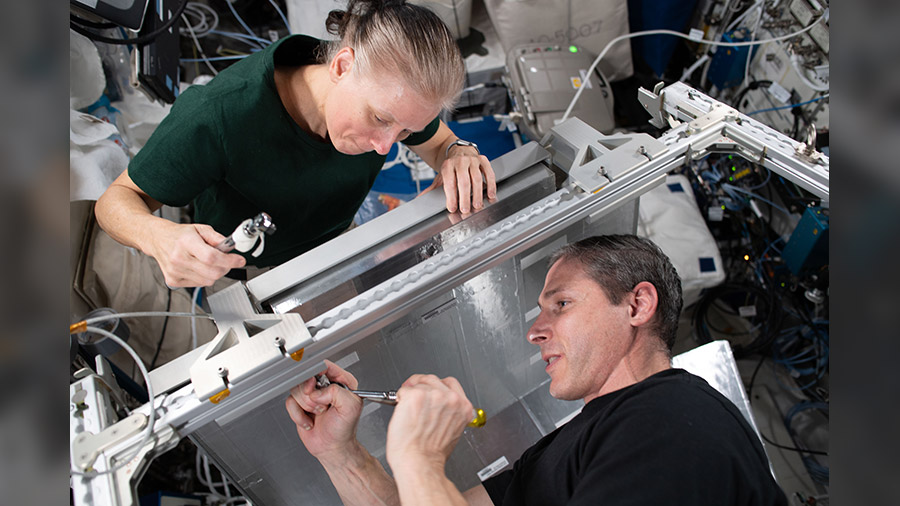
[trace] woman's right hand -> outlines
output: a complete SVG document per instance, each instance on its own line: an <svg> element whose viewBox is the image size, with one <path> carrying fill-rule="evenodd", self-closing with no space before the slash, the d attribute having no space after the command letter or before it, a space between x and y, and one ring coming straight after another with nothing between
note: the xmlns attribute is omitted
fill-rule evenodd
<svg viewBox="0 0 900 506"><path fill-rule="evenodd" d="M287 412L296 426L299 437L310 453L321 461L330 459L339 460L346 457L350 450L356 443L356 429L362 409L362 399L348 390L358 388L358 381L353 375L325 359L326 368L323 372L333 384L317 390L315 376L290 389L290 395L285 402ZM346 388L333 383L342 383Z"/></svg>
<svg viewBox="0 0 900 506"><path fill-rule="evenodd" d="M156 260L165 278L166 284L170 287L192 287L209 286L222 277L232 269L242 267L247 264L245 258L238 254L221 252L215 247L226 238L207 224L179 224L167 221L158 221L158 230L152 231L150 247L145 252Z"/></svg>
<svg viewBox="0 0 900 506"><path fill-rule="evenodd" d="M246 260L241 255L224 253L215 248L225 238L208 225L200 224L179 224L152 214L163 205L149 196L131 179L126 168L97 201L95 208L96 217L100 225L113 239L126 246L137 248L157 261L168 287L191 287L210 286L232 269L245 266Z"/></svg>

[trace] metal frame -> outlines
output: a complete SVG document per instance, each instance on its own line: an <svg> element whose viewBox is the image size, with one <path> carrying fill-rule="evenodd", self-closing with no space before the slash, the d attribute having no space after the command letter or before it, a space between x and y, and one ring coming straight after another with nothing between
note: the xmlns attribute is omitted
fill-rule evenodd
<svg viewBox="0 0 900 506"><path fill-rule="evenodd" d="M321 359L335 354L407 314L420 301L439 294L550 238L554 233L590 216L595 220L661 183L669 171L713 152L734 153L761 164L828 202L828 158L680 82L663 89L641 90L639 98L652 117L651 124L672 128L656 140L645 134L603 136L575 117L557 126L540 143L550 154L553 164L571 174L564 188L486 229L297 327L295 315L248 314L249 307L258 312L265 300L315 274L311 270L297 271L300 257L268 273L269 280L288 279L289 283L237 284L210 298L211 311L222 332L241 327L243 321L294 319L279 335L291 343L293 353L268 342L271 352L260 358L233 351L233 357L216 362L214 367L241 368L241 377L227 377L230 396L218 403L208 401L212 387L188 384L156 398L158 419L153 432L164 447L149 445L124 469L141 468L180 437L185 437L211 421L224 425L324 369ZM72 477L76 504L130 505L137 502L122 490L135 485L139 472L125 476L88 478ZM135 433L108 440L96 463L96 470L105 470L133 452L141 437ZM107 429L93 409L78 411L78 422L73 408L73 424L80 423L81 432ZM149 415L150 404L145 404L134 412ZM240 350L249 341L238 343L229 350ZM77 389L90 378L71 385L70 391ZM127 423L127 418L110 427Z"/></svg>

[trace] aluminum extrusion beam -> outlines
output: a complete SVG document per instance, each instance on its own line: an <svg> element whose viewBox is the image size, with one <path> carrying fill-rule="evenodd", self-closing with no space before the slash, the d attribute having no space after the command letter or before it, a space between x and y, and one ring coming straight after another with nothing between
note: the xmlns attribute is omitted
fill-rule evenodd
<svg viewBox="0 0 900 506"><path fill-rule="evenodd" d="M386 237L399 233L445 210L445 200L443 192L434 191L422 195L393 211L372 220L373 225L368 227L358 227L329 241L329 245L322 245L282 265L247 282L247 289L260 303L352 257L356 254L384 241ZM524 169L549 158L548 152L535 142L531 142L492 161L492 166L498 183ZM326 246L332 254L326 255L319 254ZM341 251L340 255L334 255L333 251Z"/></svg>
<svg viewBox="0 0 900 506"><path fill-rule="evenodd" d="M829 205L829 158L815 151L813 146L807 146L740 112L719 102L681 82L678 82L663 89L652 92L640 89L639 100L653 117L651 123L661 128L668 124L674 126L660 140L680 153L685 141L688 141L688 152L692 159L699 159L712 152L728 152L738 154L750 160L763 165L823 199L823 205Z"/></svg>

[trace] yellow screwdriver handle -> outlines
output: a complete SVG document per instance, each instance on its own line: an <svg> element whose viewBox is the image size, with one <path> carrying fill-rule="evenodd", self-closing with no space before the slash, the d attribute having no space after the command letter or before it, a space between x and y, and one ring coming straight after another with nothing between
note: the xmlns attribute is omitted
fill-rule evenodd
<svg viewBox="0 0 900 506"><path fill-rule="evenodd" d="M480 409L473 409L473 420L466 425L472 427L481 427L485 425L486 421L486 415L484 410Z"/></svg>

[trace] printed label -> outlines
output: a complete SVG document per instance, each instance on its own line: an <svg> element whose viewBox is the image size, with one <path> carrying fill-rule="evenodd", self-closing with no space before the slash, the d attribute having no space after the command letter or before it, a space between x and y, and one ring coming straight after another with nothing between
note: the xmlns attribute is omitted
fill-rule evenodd
<svg viewBox="0 0 900 506"><path fill-rule="evenodd" d="M603 20L598 19L593 21L582 23L576 26L572 24L565 29L556 30L553 34L546 33L532 37L528 42L535 43L549 42L566 43L573 42L579 38L584 39L600 33L603 26Z"/></svg>
<svg viewBox="0 0 900 506"><path fill-rule="evenodd" d="M689 39L697 41L699 41L703 40L705 34L702 30L694 28L691 28L688 35Z"/></svg>
<svg viewBox="0 0 900 506"><path fill-rule="evenodd" d="M501 456L501 457L484 468L477 473L480 480L483 481L489 478L509 465L509 463L505 456Z"/></svg>
<svg viewBox="0 0 900 506"><path fill-rule="evenodd" d="M739 315L742 317L755 317L757 314L756 307L752 305L748 306L743 306L739 308Z"/></svg>

